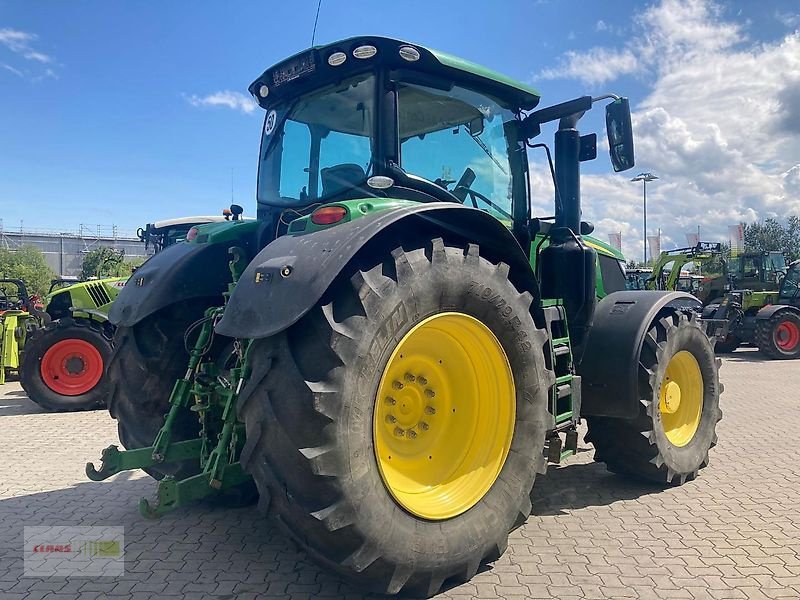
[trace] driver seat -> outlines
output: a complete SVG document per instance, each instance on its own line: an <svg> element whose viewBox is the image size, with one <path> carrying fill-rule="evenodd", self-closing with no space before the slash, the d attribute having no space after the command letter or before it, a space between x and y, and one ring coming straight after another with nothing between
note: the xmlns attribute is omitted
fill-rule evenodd
<svg viewBox="0 0 800 600"><path fill-rule="evenodd" d="M322 197L329 197L359 186L366 178L366 174L364 170L360 165L352 163L346 163L321 169Z"/></svg>

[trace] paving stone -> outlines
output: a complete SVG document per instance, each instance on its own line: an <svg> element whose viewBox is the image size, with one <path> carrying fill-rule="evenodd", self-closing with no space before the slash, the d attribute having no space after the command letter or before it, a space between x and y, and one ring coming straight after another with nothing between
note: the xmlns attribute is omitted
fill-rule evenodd
<svg viewBox="0 0 800 600"><path fill-rule="evenodd" d="M578 455L550 468L536 483L533 512L527 522L510 537L508 552L471 581L443 592L440 598L549 598L694 600L800 599L800 448L783 445L780 456L764 451L765 440L795 439L800 422L795 391L800 389L800 367L791 361L763 361L752 350L742 350L724 358L721 377L727 387L721 401L725 416L718 427L719 445L711 451L710 464L693 483L662 490L615 476L593 460L593 447L581 440ZM105 411L46 413L26 399L15 382L0 387L0 545L0 599L5 600L128 598L247 600L258 598L363 598L356 589L315 565L253 507L225 510L203 504L187 507L156 521L141 519L135 506L140 497L153 497L153 481L143 473L124 473L102 483L85 479L84 463L97 460L103 447L117 442L115 423ZM22 545L24 525L119 525L125 528L125 573L120 577L54 579L23 576Z"/></svg>

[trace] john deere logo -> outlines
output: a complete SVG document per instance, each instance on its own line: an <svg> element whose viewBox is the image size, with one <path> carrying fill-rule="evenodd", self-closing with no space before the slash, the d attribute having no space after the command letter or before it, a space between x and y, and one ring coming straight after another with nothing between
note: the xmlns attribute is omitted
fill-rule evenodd
<svg viewBox="0 0 800 600"><path fill-rule="evenodd" d="M136 285L140 287L144 285L145 280L144 277L139 277L137 278L136 279Z"/></svg>

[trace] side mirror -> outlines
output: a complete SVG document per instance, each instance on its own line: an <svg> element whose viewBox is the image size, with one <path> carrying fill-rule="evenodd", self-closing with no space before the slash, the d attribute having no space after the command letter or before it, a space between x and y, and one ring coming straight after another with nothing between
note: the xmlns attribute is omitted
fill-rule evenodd
<svg viewBox="0 0 800 600"><path fill-rule="evenodd" d="M615 173L632 168L635 164L633 136L629 102L627 98L621 98L606 106L606 124L610 156Z"/></svg>
<svg viewBox="0 0 800 600"><path fill-rule="evenodd" d="M469 133L472 137L476 137L482 134L484 130L484 118L482 115L471 120L467 124L467 129Z"/></svg>

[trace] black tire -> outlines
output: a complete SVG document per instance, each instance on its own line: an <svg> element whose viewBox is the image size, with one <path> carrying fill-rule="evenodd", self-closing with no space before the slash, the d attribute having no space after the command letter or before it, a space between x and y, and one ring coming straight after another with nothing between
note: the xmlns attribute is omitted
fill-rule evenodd
<svg viewBox="0 0 800 600"><path fill-rule="evenodd" d="M184 333L189 326L202 317L205 309L211 305L209 300L196 300L169 306L131 327L118 327L114 339L114 350L108 365L109 392L108 405L111 416L118 421L118 435L125 449L134 449L152 445L164 421L164 417L169 410L169 398L176 380L184 376L189 358L184 345ZM257 490L251 480L238 486L207 497L210 502L229 507L247 506L257 500ZM169 474L179 480L198 474L200 470L199 459L165 463L143 470L158 481ZM172 442L196 438L200 428L196 415L187 409L178 415L172 429ZM210 352L224 360L224 354L230 347L230 340L217 335Z"/></svg>
<svg viewBox="0 0 800 600"><path fill-rule="evenodd" d="M777 311L770 319L759 320L756 325L755 339L761 353L772 359L793 359L800 358L800 338L791 346L779 345L779 332L781 328L800 332L800 315L789 309Z"/></svg>
<svg viewBox="0 0 800 600"><path fill-rule="evenodd" d="M717 341L714 348L716 353L721 354L725 354L734 352L741 345L742 341L734 334L730 334L723 340Z"/></svg>
<svg viewBox="0 0 800 600"><path fill-rule="evenodd" d="M239 400L239 416L247 426L247 440L241 464L253 475L263 500L262 507L272 514L286 533L316 561L363 587L381 593L410 593L428 596L437 593L447 579L469 580L483 563L496 559L505 551L509 531L525 522L531 510L530 494L537 472L544 472L543 448L547 426L547 392L555 377L545 366L543 348L547 336L535 324L530 312L533 299L529 293L520 293L508 279L508 266L481 259L475 244L466 249L445 246L441 239L435 239L425 248L408 251L398 248L379 262L366 265L349 278L341 276L311 312L289 330L255 342L250 351L252 375ZM444 311L459 311L477 318L495 334L507 354L516 384L516 420L510 451L493 486L471 509L447 520L430 521L413 516L394 501L381 479L373 447L372 420L378 381L393 349L413 326L429 316Z"/></svg>
<svg viewBox="0 0 800 600"><path fill-rule="evenodd" d="M645 338L639 361L639 414L634 420L603 417L587 417L588 431L586 440L594 444L596 461L605 462L609 471L666 485L678 485L695 478L699 470L708 465L710 447L717 445L716 425L723 415L718 402L723 386L719 383L718 370L721 360L715 358L712 343L698 325L695 316L672 312L652 323ZM680 351L689 351L697 361L703 381L703 403L698 428L689 442L682 446L673 445L667 438L662 425L659 398L667 367L672 357Z"/></svg>
<svg viewBox="0 0 800 600"><path fill-rule="evenodd" d="M109 390L104 371L112 353L111 340L112 326L85 319L66 317L50 323L43 329L34 332L24 346L23 359L20 371L20 383L30 399L45 409L53 411L72 411L103 408ZM89 343L98 353L100 364L87 365L79 359L75 368L95 370L99 369L101 374L97 383L86 392L74 395L62 393L52 387L55 382L49 383L42 371L42 361L50 350L58 343L69 340L77 340ZM84 360L92 361L93 357L85 356Z"/></svg>
<svg viewBox="0 0 800 600"><path fill-rule="evenodd" d="M151 445L163 424L164 416L169 411L169 398L176 380L184 376L189 357L184 346L184 333L191 324L201 318L208 304L200 300L167 307L131 327L118 327L114 337L114 350L108 364L109 395L108 406L111 416L118 421L118 437L126 449L135 449ZM144 470L157 480L168 474L180 479L199 473L199 461L190 460L159 465ZM199 429L198 418L187 410L180 414L173 427L173 442L197 437Z"/></svg>

